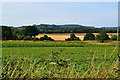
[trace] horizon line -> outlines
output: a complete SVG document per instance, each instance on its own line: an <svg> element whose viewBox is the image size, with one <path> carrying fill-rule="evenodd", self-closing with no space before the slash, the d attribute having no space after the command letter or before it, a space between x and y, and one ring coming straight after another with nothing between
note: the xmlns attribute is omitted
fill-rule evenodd
<svg viewBox="0 0 120 80"><path fill-rule="evenodd" d="M103 27L119 27L117 26L100 26L90 25L86 25L74 23L70 23L60 24L48 23L44 23L36 24L32 23L34 24L29 24L17 25L12 25L4 24L0 24L0 26L4 26L13 27L19 27L26 26L39 25L43 24L48 25L78 25L85 26L98 28Z"/></svg>

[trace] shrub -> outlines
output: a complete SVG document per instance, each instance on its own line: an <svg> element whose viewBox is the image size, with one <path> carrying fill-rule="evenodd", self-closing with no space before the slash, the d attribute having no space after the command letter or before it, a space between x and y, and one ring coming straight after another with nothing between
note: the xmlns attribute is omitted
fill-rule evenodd
<svg viewBox="0 0 120 80"><path fill-rule="evenodd" d="M87 33L84 37L84 40L95 40L95 35L91 33Z"/></svg>
<svg viewBox="0 0 120 80"><path fill-rule="evenodd" d="M26 36L22 39L25 40L31 40L33 38L30 36Z"/></svg>
<svg viewBox="0 0 120 80"><path fill-rule="evenodd" d="M73 34L70 34L70 38L65 39L65 41L80 41L79 37L76 37L75 34L71 33Z"/></svg>

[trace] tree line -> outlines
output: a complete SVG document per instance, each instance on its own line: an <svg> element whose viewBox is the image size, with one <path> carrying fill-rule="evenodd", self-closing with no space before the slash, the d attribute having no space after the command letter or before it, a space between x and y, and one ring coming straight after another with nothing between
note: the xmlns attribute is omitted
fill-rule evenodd
<svg viewBox="0 0 120 80"><path fill-rule="evenodd" d="M44 35L44 36L40 38L38 38L34 37L40 33L40 32L37 27L33 26L26 26L28 27L17 29L19 28L13 28L6 26L1 26L2 28L2 40L38 40L42 41L47 40L54 41L54 39L51 39L53 38L46 36L48 35ZM89 32L86 32L88 33L84 36L84 40L99 40L100 42L104 42L106 40L117 40L117 35L114 35L110 38L108 34L107 35L107 31L102 31L104 30L100 31L98 35L95 36L93 33ZM70 38L64 39L67 41L80 41L79 37L76 37L74 33L73 35L73 31L70 35ZM120 40L120 37L118 37L118 40Z"/></svg>
<svg viewBox="0 0 120 80"><path fill-rule="evenodd" d="M98 33L102 30L104 30L108 33L116 33L117 31L117 27L106 27L96 28L92 26L86 26L75 24L69 24L63 25L59 25L51 24L53 25L47 24L42 24L38 25L34 24L35 25L30 25L36 27L40 32L41 33L90 33L88 32L93 33ZM21 29L26 27L28 26L20 26L22 27L18 27Z"/></svg>

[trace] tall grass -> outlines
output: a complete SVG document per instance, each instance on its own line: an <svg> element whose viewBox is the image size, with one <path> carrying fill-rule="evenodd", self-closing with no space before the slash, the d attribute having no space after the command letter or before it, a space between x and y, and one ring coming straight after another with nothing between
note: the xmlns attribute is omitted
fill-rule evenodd
<svg viewBox="0 0 120 80"><path fill-rule="evenodd" d="M118 76L118 63L119 63L117 59L111 63L111 65L106 67L106 65L113 55L114 51L115 53L116 47L110 55L107 55L106 53L106 49L105 51L102 59L103 59L105 60L99 61L100 60L101 60L96 58L100 56L97 55L97 50L91 52L91 50L90 49L88 55L85 56L90 56L90 59L88 63L89 64L91 65L87 65L84 69L78 64L69 59L63 59L59 58L60 54L64 54L63 53L57 52L53 52L49 55L51 55L51 59L37 58L32 59L32 56L28 58L17 56L19 57L11 57L4 60L3 61L3 65L2 70L3 70L2 74L2 78L5 79L9 79L7 78L13 79L17 78L18 79L31 79L48 78L113 78L120 79ZM100 63L96 65L96 59Z"/></svg>
<svg viewBox="0 0 120 80"><path fill-rule="evenodd" d="M14 78L21 79L30 79L49 78L113 78L120 79L119 74L118 76L119 71L118 66L119 62L117 56L117 49L116 45L105 45L89 44L85 42L66 42L62 41L64 42L3 42L2 47L3 45L2 51L3 49L2 64L2 78L5 79L16 79Z"/></svg>

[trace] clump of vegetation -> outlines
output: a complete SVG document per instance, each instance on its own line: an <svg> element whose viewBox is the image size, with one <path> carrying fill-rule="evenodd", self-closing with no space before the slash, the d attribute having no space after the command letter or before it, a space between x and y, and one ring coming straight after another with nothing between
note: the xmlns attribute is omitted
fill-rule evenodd
<svg viewBox="0 0 120 80"><path fill-rule="evenodd" d="M70 33L70 38L64 39L67 41L80 41L79 37L76 37L74 33L72 33L71 35Z"/></svg>
<svg viewBox="0 0 120 80"><path fill-rule="evenodd" d="M104 31L100 32L97 36L96 34L96 40L98 40L102 43L106 41L104 40L110 40L109 35Z"/></svg>
<svg viewBox="0 0 120 80"><path fill-rule="evenodd" d="M92 33L88 33L84 36L84 40L95 40L95 35Z"/></svg>
<svg viewBox="0 0 120 80"><path fill-rule="evenodd" d="M40 37L40 41L46 41L44 40L53 41L55 40L53 39L52 38L47 36L47 35L42 36L44 37Z"/></svg>

